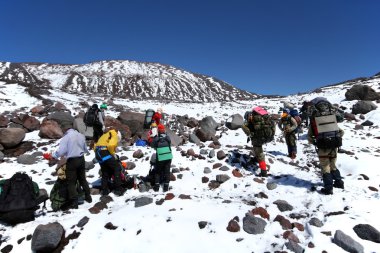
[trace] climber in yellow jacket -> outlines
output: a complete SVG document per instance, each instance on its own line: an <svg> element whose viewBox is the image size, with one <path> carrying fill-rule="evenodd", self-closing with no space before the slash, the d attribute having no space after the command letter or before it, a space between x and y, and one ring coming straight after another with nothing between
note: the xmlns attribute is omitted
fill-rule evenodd
<svg viewBox="0 0 380 253"><path fill-rule="evenodd" d="M101 184L101 195L109 195L110 191L108 183L112 176L114 177L114 186L113 193L118 196L122 196L125 191L121 186L121 178L120 167L115 157L116 149L121 139L121 134L114 129L110 129L103 134L95 145L94 148L95 153L95 157L101 168L102 175Z"/></svg>

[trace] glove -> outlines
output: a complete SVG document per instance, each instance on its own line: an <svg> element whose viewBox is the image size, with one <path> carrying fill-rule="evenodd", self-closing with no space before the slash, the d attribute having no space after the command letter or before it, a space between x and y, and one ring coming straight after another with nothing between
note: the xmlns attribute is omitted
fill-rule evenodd
<svg viewBox="0 0 380 253"><path fill-rule="evenodd" d="M43 155L44 159L49 160L53 159L52 158L52 154L50 153L44 153Z"/></svg>

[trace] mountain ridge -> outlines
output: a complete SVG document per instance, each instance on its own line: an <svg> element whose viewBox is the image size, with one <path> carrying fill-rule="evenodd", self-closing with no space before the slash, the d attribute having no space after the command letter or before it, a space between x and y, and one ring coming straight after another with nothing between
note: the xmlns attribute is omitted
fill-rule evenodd
<svg viewBox="0 0 380 253"><path fill-rule="evenodd" d="M86 64L66 64L34 63L22 63L0 62L0 81L4 81L8 83L14 82L41 87L47 86L68 91L82 92L95 94L100 93L117 96L122 98L139 99L157 99L173 101L212 102L221 101L250 100L259 97L257 94L239 89L223 81L216 78L201 74L193 73L168 65L157 63L148 63L124 60L115 61L99 61Z"/></svg>

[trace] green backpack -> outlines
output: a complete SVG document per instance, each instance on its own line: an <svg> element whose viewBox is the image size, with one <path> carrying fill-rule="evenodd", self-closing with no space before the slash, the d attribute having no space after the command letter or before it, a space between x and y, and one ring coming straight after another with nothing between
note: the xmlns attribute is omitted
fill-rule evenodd
<svg viewBox="0 0 380 253"><path fill-rule="evenodd" d="M252 137L253 140L256 145L262 145L266 143L270 142L274 140L275 131L276 129L274 120L272 119L270 115L264 115L252 114L247 118L248 126L248 127L253 134Z"/></svg>
<svg viewBox="0 0 380 253"><path fill-rule="evenodd" d="M67 185L67 181L65 180L57 179L50 193L50 195L51 207L53 211L57 211L61 209L68 201L67 199L68 197Z"/></svg>
<svg viewBox="0 0 380 253"><path fill-rule="evenodd" d="M164 161L172 159L173 157L171 150L171 148L169 147L158 147L156 153L157 151L157 157L158 161Z"/></svg>

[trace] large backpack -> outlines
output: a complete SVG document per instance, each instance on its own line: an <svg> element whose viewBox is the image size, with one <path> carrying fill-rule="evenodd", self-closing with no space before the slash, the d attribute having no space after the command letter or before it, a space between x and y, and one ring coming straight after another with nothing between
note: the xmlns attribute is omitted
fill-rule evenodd
<svg viewBox="0 0 380 253"><path fill-rule="evenodd" d="M149 129L151 125L153 116L155 113L156 112L152 109L148 109L147 111L146 109L144 120L144 129Z"/></svg>
<svg viewBox="0 0 380 253"><path fill-rule="evenodd" d="M39 195L39 188L37 184L26 174L22 172L16 172L10 179L2 180L0 183L0 219L12 225L26 222L34 220L34 211L37 210L40 203L37 198Z"/></svg>
<svg viewBox="0 0 380 253"><path fill-rule="evenodd" d="M275 130L275 123L271 116L268 114L262 115L255 113L251 111L247 111L244 116L244 118L250 131L253 135L252 137L255 144L256 145L262 145L271 141L274 140Z"/></svg>
<svg viewBox="0 0 380 253"><path fill-rule="evenodd" d="M166 135L159 135L159 138L156 149L157 161L162 161L171 160L173 157L171 149L171 144L169 140L167 139Z"/></svg>
<svg viewBox="0 0 380 253"><path fill-rule="evenodd" d="M93 104L87 111L84 116L83 121L84 122L86 126L91 127L100 123L98 116L99 109L95 106Z"/></svg>
<svg viewBox="0 0 380 253"><path fill-rule="evenodd" d="M292 109L290 109L290 113L288 113L292 116L291 117L295 119L297 123L297 128L293 131L296 133L298 133L301 128L302 120L299 114L299 111L295 108Z"/></svg>
<svg viewBox="0 0 380 253"><path fill-rule="evenodd" d="M310 110L310 120L313 133L316 139L316 144L317 148L329 149L330 148L337 148L342 146L342 138L339 133L339 128L337 123L339 118L340 118L336 108L326 99L322 97L317 97L311 101L312 103Z"/></svg>

